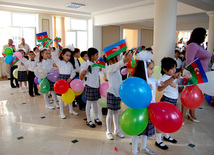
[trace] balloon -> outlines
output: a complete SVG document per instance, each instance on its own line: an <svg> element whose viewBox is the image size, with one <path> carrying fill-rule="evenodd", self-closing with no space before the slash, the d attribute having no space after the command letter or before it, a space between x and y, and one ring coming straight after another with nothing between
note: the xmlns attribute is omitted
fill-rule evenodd
<svg viewBox="0 0 214 155"><path fill-rule="evenodd" d="M39 85L37 85L37 89L39 90Z"/></svg>
<svg viewBox="0 0 214 155"><path fill-rule="evenodd" d="M38 83L40 84L42 80L41 78L38 78Z"/></svg>
<svg viewBox="0 0 214 155"><path fill-rule="evenodd" d="M46 68L45 68L41 65L40 65L36 67L34 71L36 77L43 79L47 77L47 72Z"/></svg>
<svg viewBox="0 0 214 155"><path fill-rule="evenodd" d="M133 136L138 135L144 131L148 124L148 108L138 109L127 108L129 109L125 110L121 116L120 121L120 125L122 130L125 134Z"/></svg>
<svg viewBox="0 0 214 155"><path fill-rule="evenodd" d="M122 76L123 75L126 75L128 72L128 68L123 68L121 71Z"/></svg>
<svg viewBox="0 0 214 155"><path fill-rule="evenodd" d="M161 71L161 66L155 66L153 70L154 71L152 75L154 78L158 79L162 76Z"/></svg>
<svg viewBox="0 0 214 155"><path fill-rule="evenodd" d="M206 95L206 100L210 105L211 99L212 101L212 96Z"/></svg>
<svg viewBox="0 0 214 155"><path fill-rule="evenodd" d="M132 68L131 63L132 60L129 60L126 64L126 65L128 69Z"/></svg>
<svg viewBox="0 0 214 155"><path fill-rule="evenodd" d="M54 67L54 71L59 71L59 68L58 67Z"/></svg>
<svg viewBox="0 0 214 155"><path fill-rule="evenodd" d="M67 81L65 80L59 80L57 81L56 81L54 85L54 89L57 94L63 94L67 92L69 88L69 85Z"/></svg>
<svg viewBox="0 0 214 155"><path fill-rule="evenodd" d="M14 68L13 74L14 78L18 79L18 68L16 68L15 70Z"/></svg>
<svg viewBox="0 0 214 155"><path fill-rule="evenodd" d="M75 79L71 81L70 84L70 88L75 92L82 92L84 89L84 84L83 86L84 82L82 80L78 79Z"/></svg>
<svg viewBox="0 0 214 155"><path fill-rule="evenodd" d="M59 72L57 71L52 72L48 73L47 77L48 79L49 80L53 82L56 82L58 80Z"/></svg>
<svg viewBox="0 0 214 155"><path fill-rule="evenodd" d="M106 79L104 75L103 76L103 80L106 81Z"/></svg>
<svg viewBox="0 0 214 155"><path fill-rule="evenodd" d="M107 98L107 91L109 88L109 83L107 82L105 82L101 84L99 89L101 96L104 96L102 97Z"/></svg>
<svg viewBox="0 0 214 155"><path fill-rule="evenodd" d="M84 90L80 92L74 92L76 97L77 96L78 96L82 94Z"/></svg>
<svg viewBox="0 0 214 155"><path fill-rule="evenodd" d="M206 72L206 74L208 81L207 83L199 84L198 85L198 86L202 91L204 93L211 96L214 96L213 85L214 87L214 71L208 71L210 72Z"/></svg>
<svg viewBox="0 0 214 155"><path fill-rule="evenodd" d="M62 98L63 102L67 103L68 104L72 103L74 101L75 97L75 95L73 90L69 88L67 92L63 94L62 93Z"/></svg>
<svg viewBox="0 0 214 155"><path fill-rule="evenodd" d="M86 105L86 99L84 97L85 92L84 90L81 96L82 96L82 100Z"/></svg>
<svg viewBox="0 0 214 155"><path fill-rule="evenodd" d="M81 63L83 62L83 59L80 57L78 58Z"/></svg>
<svg viewBox="0 0 214 155"><path fill-rule="evenodd" d="M13 58L15 56L20 60L22 58L22 54L20 52L17 52L13 53Z"/></svg>
<svg viewBox="0 0 214 155"><path fill-rule="evenodd" d="M35 76L34 81L37 85L39 84L38 79L40 78L36 77Z"/></svg>
<svg viewBox="0 0 214 155"><path fill-rule="evenodd" d="M183 121L182 115L179 109L174 105L170 103L166 102L159 102L157 103L151 103L149 107L148 108L149 112L149 116L151 121L156 128L163 132L168 133L172 133L177 131L181 128Z"/></svg>
<svg viewBox="0 0 214 155"><path fill-rule="evenodd" d="M5 63L10 64L11 64L11 63L13 60L13 56L11 55L9 55L5 57Z"/></svg>
<svg viewBox="0 0 214 155"><path fill-rule="evenodd" d="M101 97L101 98L97 100L98 105L102 107L103 108L107 108L107 98Z"/></svg>
<svg viewBox="0 0 214 155"><path fill-rule="evenodd" d="M183 106L189 109L195 109L197 108L202 104L203 100L203 96L202 92L197 85L193 85L186 87L182 92L180 97L181 103L182 101Z"/></svg>
<svg viewBox="0 0 214 155"><path fill-rule="evenodd" d="M122 82L122 83L120 86L119 93L122 101L129 107L135 109L141 109L149 106L150 103L152 98L151 88L150 87L146 81L138 77L131 77Z"/></svg>
<svg viewBox="0 0 214 155"><path fill-rule="evenodd" d="M136 60L133 60L131 61L131 65L134 69L136 65Z"/></svg>
<svg viewBox="0 0 214 155"><path fill-rule="evenodd" d="M124 111L129 108L128 106L121 101L120 106L122 110L123 111Z"/></svg>
<svg viewBox="0 0 214 155"><path fill-rule="evenodd" d="M135 68L132 68L130 72L132 76L134 74Z"/></svg>
<svg viewBox="0 0 214 155"><path fill-rule="evenodd" d="M5 53L7 56L12 55L13 55L13 50L10 48L5 48Z"/></svg>
<svg viewBox="0 0 214 155"><path fill-rule="evenodd" d="M50 89L50 84L47 78L44 78L40 84L39 85L39 91L44 94L48 93Z"/></svg>

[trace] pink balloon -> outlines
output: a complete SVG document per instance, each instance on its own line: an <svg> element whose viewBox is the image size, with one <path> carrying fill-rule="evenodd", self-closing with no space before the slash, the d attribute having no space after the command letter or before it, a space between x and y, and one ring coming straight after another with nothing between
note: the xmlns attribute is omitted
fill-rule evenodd
<svg viewBox="0 0 214 155"><path fill-rule="evenodd" d="M101 84L99 89L101 96L104 96L102 97L107 98L107 91L109 88L109 83L107 82L105 82Z"/></svg>
<svg viewBox="0 0 214 155"><path fill-rule="evenodd" d="M82 92L84 89L84 84L83 86L84 82L82 80L78 79L75 79L71 81L70 84L71 89L75 92Z"/></svg>
<svg viewBox="0 0 214 155"><path fill-rule="evenodd" d="M49 80L53 82L56 82L58 80L59 72L57 71L52 72L48 73L47 77L48 79Z"/></svg>
<svg viewBox="0 0 214 155"><path fill-rule="evenodd" d="M126 75L128 72L128 68L123 68L121 71L122 76L123 75Z"/></svg>
<svg viewBox="0 0 214 155"><path fill-rule="evenodd" d="M14 54L13 52L13 57L16 56L17 56L19 60L22 58L22 54L19 52L15 52Z"/></svg>

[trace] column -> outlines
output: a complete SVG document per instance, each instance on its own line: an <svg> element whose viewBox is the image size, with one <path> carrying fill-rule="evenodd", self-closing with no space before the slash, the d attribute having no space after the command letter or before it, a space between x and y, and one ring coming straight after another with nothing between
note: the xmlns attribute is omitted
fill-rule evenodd
<svg viewBox="0 0 214 155"><path fill-rule="evenodd" d="M160 62L163 57L174 57L175 46L176 28L176 24L177 4L177 0L155 0L155 8L154 27L154 60L156 65L160 65Z"/></svg>
<svg viewBox="0 0 214 155"><path fill-rule="evenodd" d="M214 52L213 49L214 51L214 11L209 12L207 13L209 16L209 27L208 42L208 51L212 53Z"/></svg>

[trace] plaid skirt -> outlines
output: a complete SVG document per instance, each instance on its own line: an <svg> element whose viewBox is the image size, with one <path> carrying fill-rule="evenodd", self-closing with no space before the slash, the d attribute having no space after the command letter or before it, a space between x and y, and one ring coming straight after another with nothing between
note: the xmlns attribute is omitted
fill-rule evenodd
<svg viewBox="0 0 214 155"><path fill-rule="evenodd" d="M85 85L85 91L84 98L89 101L97 101L100 97L101 99L100 91L99 93L99 88L94 88L87 85Z"/></svg>
<svg viewBox="0 0 214 155"><path fill-rule="evenodd" d="M18 71L18 81L22 82L27 81L28 81L27 71Z"/></svg>
<svg viewBox="0 0 214 155"><path fill-rule="evenodd" d="M112 94L108 92L107 93L107 108L113 110L119 110L120 109L120 105L121 99L120 97L116 97Z"/></svg>
<svg viewBox="0 0 214 155"><path fill-rule="evenodd" d="M177 100L178 99L172 99L167 97L163 95L160 101L168 102L176 106Z"/></svg>
<svg viewBox="0 0 214 155"><path fill-rule="evenodd" d="M62 80L62 79L67 81L70 77L70 74L59 74L58 79L58 80ZM61 96L61 94L56 94L59 96Z"/></svg>
<svg viewBox="0 0 214 155"><path fill-rule="evenodd" d="M141 135L147 135L145 136L150 137L154 135L155 135L155 130L154 126L149 118L148 124L145 130L140 134L139 133L139 137Z"/></svg>
<svg viewBox="0 0 214 155"><path fill-rule="evenodd" d="M54 91L54 86L55 82L51 82L53 81L48 80L50 85L50 90L48 91Z"/></svg>

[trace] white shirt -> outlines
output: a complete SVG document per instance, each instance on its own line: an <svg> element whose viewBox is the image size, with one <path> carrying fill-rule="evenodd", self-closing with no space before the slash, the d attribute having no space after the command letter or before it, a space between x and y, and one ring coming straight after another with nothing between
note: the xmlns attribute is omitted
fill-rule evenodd
<svg viewBox="0 0 214 155"><path fill-rule="evenodd" d="M179 81L180 80L176 79L173 81L176 85L176 88L172 87L169 85L163 90L163 95L164 95L169 98L174 99L178 99L179 94L178 89L178 85ZM159 80L164 82L170 78L171 76L164 74Z"/></svg>
<svg viewBox="0 0 214 155"><path fill-rule="evenodd" d="M147 82L148 82L149 85L152 85L152 102L151 100L152 103L156 102L155 97L156 99L156 89L158 86L162 86L160 80L156 79L153 77L149 77Z"/></svg>
<svg viewBox="0 0 214 155"><path fill-rule="evenodd" d="M34 72L34 71L37 66L38 60L33 59L35 60L33 61L31 61L30 59L25 62L23 62L27 69L28 70L32 72Z"/></svg>
<svg viewBox="0 0 214 155"><path fill-rule="evenodd" d="M21 57L21 60L17 62L18 67L18 71L27 71L27 67L24 65L21 65L21 62L24 64L28 61L27 60L24 56L22 59Z"/></svg>
<svg viewBox="0 0 214 155"><path fill-rule="evenodd" d="M4 53L6 48L11 48L12 50L12 46L10 46L7 44L5 45L4 45L2 49L2 53Z"/></svg>
<svg viewBox="0 0 214 155"><path fill-rule="evenodd" d="M123 60L123 59L118 62L114 64L108 65L106 65L106 72L107 78L109 82L109 89L106 91L112 94L116 97L120 97L119 93L119 89L122 82L122 76L120 72L120 68L124 66L125 64Z"/></svg>
<svg viewBox="0 0 214 155"><path fill-rule="evenodd" d="M30 51L31 50L28 44L25 43L24 47L23 44L19 44L18 47L19 48L24 48L26 53Z"/></svg>
<svg viewBox="0 0 214 155"><path fill-rule="evenodd" d="M91 73L89 72L86 73L85 77L87 77L87 81L84 83L93 88L99 88L99 68L101 67L94 67L92 68L91 69ZM83 70L87 70L88 68L88 66L92 66L94 63L88 60L88 61L85 62L87 63L82 63L81 68L81 73Z"/></svg>
<svg viewBox="0 0 214 155"><path fill-rule="evenodd" d="M179 59L174 58L175 62L176 60L177 65L176 69L180 69L180 68L182 65L182 61L178 58Z"/></svg>
<svg viewBox="0 0 214 155"><path fill-rule="evenodd" d="M50 53L52 54L52 58L54 62L57 66L59 70L59 73L62 74L69 74L71 79L73 79L75 77L76 73L73 68L73 66L68 60L67 64L64 60L60 60L55 52Z"/></svg>
<svg viewBox="0 0 214 155"><path fill-rule="evenodd" d="M41 64L42 64L43 67L46 68L48 74L49 73L54 71L53 63L50 59L44 60L43 58L42 62L38 63Z"/></svg>
<svg viewBox="0 0 214 155"><path fill-rule="evenodd" d="M74 57L75 65L76 68L75 69L74 68L75 72L80 73L80 66L78 62L78 58ZM81 64L81 63L80 62L80 64Z"/></svg>

